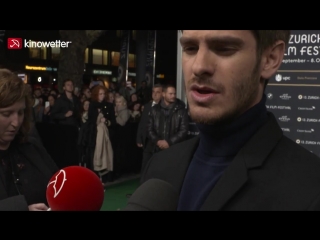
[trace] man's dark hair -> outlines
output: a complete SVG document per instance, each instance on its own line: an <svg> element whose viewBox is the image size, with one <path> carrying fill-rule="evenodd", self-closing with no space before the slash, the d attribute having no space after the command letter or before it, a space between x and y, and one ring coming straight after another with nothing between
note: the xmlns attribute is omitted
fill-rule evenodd
<svg viewBox="0 0 320 240"><path fill-rule="evenodd" d="M65 79L63 82L63 86L65 86L65 83L68 82L72 82L74 85L74 81L73 80L68 78L69 79Z"/></svg>
<svg viewBox="0 0 320 240"><path fill-rule="evenodd" d="M159 88L163 89L163 86L160 84L156 84L152 87L155 88Z"/></svg>
<svg viewBox="0 0 320 240"><path fill-rule="evenodd" d="M262 57L261 56L262 52L279 40L283 40L287 46L287 44L288 44L291 32L291 30L250 30L253 34L255 38L257 41L257 50L258 56ZM183 30L180 31L183 32Z"/></svg>
<svg viewBox="0 0 320 240"><path fill-rule="evenodd" d="M176 87L175 86L171 84L168 84L163 87L163 92L166 92L168 88L172 88L176 89Z"/></svg>

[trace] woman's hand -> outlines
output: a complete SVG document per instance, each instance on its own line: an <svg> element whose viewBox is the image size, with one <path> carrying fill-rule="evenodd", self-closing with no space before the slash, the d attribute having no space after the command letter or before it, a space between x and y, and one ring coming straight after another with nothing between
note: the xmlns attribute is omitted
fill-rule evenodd
<svg viewBox="0 0 320 240"><path fill-rule="evenodd" d="M48 207L43 203L36 203L38 204L33 204L28 206L30 212L31 211L47 211L48 209Z"/></svg>

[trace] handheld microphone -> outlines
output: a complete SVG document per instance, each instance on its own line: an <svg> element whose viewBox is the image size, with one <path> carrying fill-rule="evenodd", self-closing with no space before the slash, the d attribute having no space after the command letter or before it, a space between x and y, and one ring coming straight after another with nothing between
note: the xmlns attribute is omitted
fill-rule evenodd
<svg viewBox="0 0 320 240"><path fill-rule="evenodd" d="M141 185L132 195L129 199L126 207L121 211L177 211L179 196L176 190L168 183L162 180L158 179L150 179Z"/></svg>
<svg viewBox="0 0 320 240"><path fill-rule="evenodd" d="M104 197L104 188L99 177L92 171L84 167L76 166L71 166L62 169L55 173L50 180L48 186L47 184L46 196L50 210L53 211L99 211L103 203Z"/></svg>

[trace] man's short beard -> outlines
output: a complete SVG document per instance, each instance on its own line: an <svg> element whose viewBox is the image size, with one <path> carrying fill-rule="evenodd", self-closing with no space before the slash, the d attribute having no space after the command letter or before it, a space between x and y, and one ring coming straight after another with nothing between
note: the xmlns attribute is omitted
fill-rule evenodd
<svg viewBox="0 0 320 240"><path fill-rule="evenodd" d="M190 110L190 115L193 121L197 123L211 125L227 125L235 120L245 111L246 111L253 102L257 96L258 92L258 87L261 81L259 73L259 65L257 64L254 69L251 75L247 79L246 81L238 83L232 87L231 92L232 90L233 105L228 111L221 113L223 114L218 115L213 118L212 117L198 114L194 114Z"/></svg>

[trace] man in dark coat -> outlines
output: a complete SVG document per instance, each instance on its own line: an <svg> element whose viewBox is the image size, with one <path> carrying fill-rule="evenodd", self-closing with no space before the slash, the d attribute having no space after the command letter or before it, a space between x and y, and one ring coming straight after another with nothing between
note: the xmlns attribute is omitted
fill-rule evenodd
<svg viewBox="0 0 320 240"><path fill-rule="evenodd" d="M199 136L172 147L155 155L150 161L143 177L143 182L153 178L161 179L171 184L178 194L177 211L197 211L223 210L236 211L293 211L320 210L320 160L317 156L283 135L282 131L273 114L267 111L265 104L266 98L264 91L268 81L277 71L281 65L290 35L290 30L184 30L180 41L183 49L182 62L186 91L191 117L195 121L200 132Z"/></svg>
<svg viewBox="0 0 320 240"><path fill-rule="evenodd" d="M137 137L136 142L138 147L142 147L143 149L143 156L141 169L141 173L142 173L149 159L152 157L153 153L153 149L151 145L151 142L149 142L148 133L148 124L150 112L152 107L160 102L162 94L162 86L159 84L157 84L153 86L152 93L152 101L149 102L145 104L139 124L137 132Z"/></svg>
<svg viewBox="0 0 320 240"><path fill-rule="evenodd" d="M185 103L176 97L176 91L175 87L171 85L168 85L163 88L162 99L158 104L152 107L150 114L148 125L148 135L151 141L154 153L168 148L173 145L186 140L188 132L189 122L188 114Z"/></svg>
<svg viewBox="0 0 320 240"><path fill-rule="evenodd" d="M73 94L74 90L74 85L72 80L67 78L64 82L64 91L58 99L57 99L51 112L51 116L53 120L59 124L61 124L71 126L78 128L80 127L80 112L81 104L79 98L77 97Z"/></svg>

